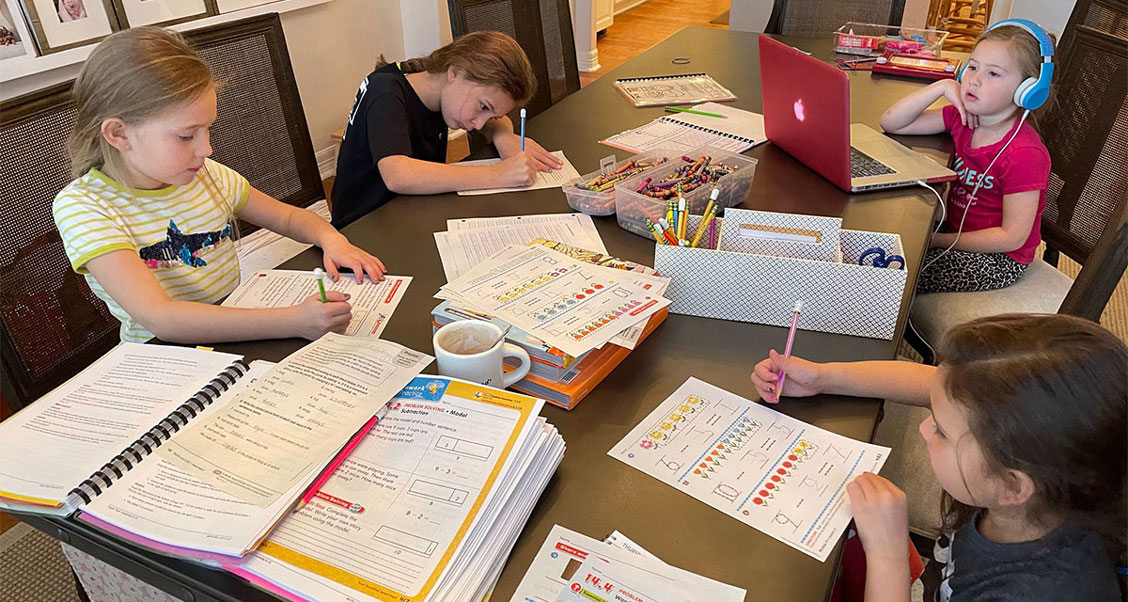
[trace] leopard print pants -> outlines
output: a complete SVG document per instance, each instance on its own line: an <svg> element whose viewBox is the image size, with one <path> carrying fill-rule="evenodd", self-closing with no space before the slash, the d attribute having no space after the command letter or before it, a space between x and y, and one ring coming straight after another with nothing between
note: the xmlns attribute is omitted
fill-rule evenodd
<svg viewBox="0 0 1128 602"><path fill-rule="evenodd" d="M927 251L922 264L928 267L920 274L917 284L917 293L986 291L1012 286L1023 274L1028 264L1020 263L1003 253L980 253L954 250L950 250L942 255L943 248L932 248Z"/></svg>

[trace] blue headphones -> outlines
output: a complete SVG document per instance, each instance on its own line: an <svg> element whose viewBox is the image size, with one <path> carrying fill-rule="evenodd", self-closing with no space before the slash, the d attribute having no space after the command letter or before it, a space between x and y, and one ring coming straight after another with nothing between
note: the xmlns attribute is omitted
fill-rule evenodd
<svg viewBox="0 0 1128 602"><path fill-rule="evenodd" d="M1037 78L1031 77L1025 79L1017 88L1014 94L1014 103L1025 110L1032 111L1042 106L1048 98L1054 69L1052 58L1054 54L1054 47L1053 42L1048 33L1039 25L1032 21L1024 19L1006 19L991 25L986 31L992 30L998 27L1009 26L1019 27L1027 32L1035 38L1039 44L1042 57L1042 64ZM962 77L967 67L966 61L957 73L957 81L962 81Z"/></svg>

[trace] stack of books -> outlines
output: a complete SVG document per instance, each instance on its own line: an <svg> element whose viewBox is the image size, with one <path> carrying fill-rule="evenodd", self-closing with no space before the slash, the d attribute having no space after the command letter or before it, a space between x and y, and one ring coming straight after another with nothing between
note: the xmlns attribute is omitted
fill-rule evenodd
<svg viewBox="0 0 1128 602"><path fill-rule="evenodd" d="M528 375L510 388L548 401L566 409L572 409L666 319L668 313L665 307L650 316L648 320L625 331L601 346L576 355L572 355L496 316L464 307L449 300L445 300L432 310L432 326L436 330L446 324L464 320L480 320L492 322L503 330L510 329L506 340L523 348L530 357L531 365ZM654 286L653 292L661 296L668 280L656 277L657 272L651 268L560 243L538 239L529 244L547 247L577 260L634 273L653 278L646 286ZM516 369L516 361L507 359L506 370Z"/></svg>

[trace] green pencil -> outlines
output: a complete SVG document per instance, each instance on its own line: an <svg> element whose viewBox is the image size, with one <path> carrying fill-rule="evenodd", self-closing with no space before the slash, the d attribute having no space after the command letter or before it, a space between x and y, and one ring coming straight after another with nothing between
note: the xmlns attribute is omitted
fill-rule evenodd
<svg viewBox="0 0 1128 602"><path fill-rule="evenodd" d="M673 106L665 106L665 110L669 112L680 112L716 118L726 118L726 116L721 114L711 113L684 108Z"/></svg>

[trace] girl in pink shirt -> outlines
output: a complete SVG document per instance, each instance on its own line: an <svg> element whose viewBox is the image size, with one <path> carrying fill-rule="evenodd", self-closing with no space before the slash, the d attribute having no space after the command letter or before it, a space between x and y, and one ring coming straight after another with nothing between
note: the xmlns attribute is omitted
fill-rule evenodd
<svg viewBox="0 0 1128 602"><path fill-rule="evenodd" d="M918 293L990 290L1009 286L1018 280L1032 260L1040 240L1040 223L1051 166L1049 152L1015 100L1015 90L1028 78L1038 78L1044 57L1037 38L1021 27L1004 25L990 29L978 38L960 80L940 80L900 100L883 114L880 125L890 134L935 134L946 130L954 138L957 179L951 186L946 205L946 218L940 232L934 234L917 286ZM939 109L926 108L943 96L952 104Z"/></svg>

